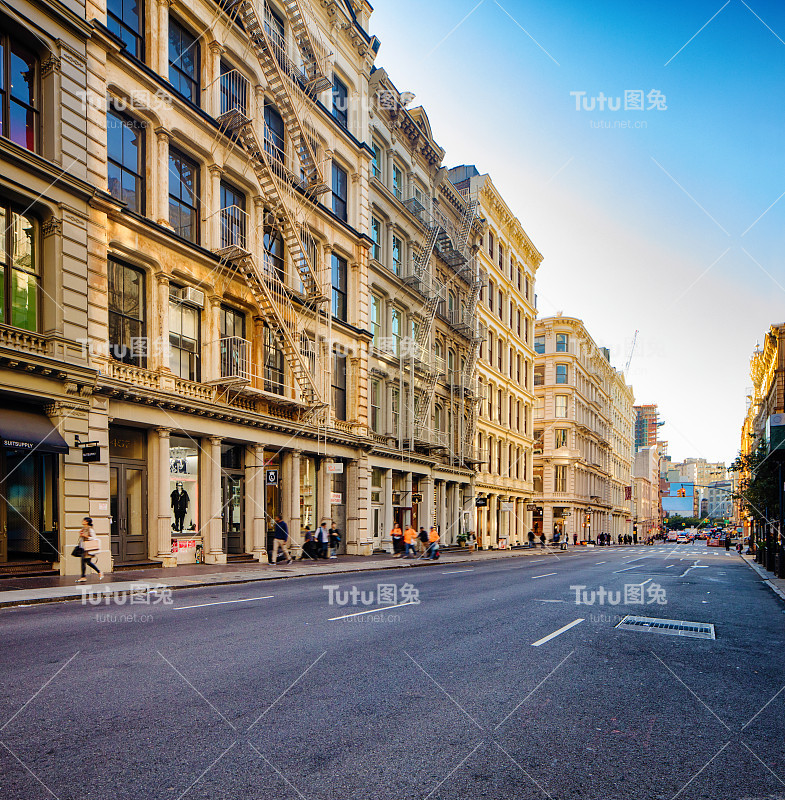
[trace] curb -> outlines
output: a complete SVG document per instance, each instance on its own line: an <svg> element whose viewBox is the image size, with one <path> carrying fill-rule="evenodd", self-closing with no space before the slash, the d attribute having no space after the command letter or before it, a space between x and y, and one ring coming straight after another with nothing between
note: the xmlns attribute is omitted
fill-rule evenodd
<svg viewBox="0 0 785 800"><path fill-rule="evenodd" d="M393 563L370 566L359 565L334 572L316 573L306 573L295 575L259 575L211 582L207 581L174 585L146 580L140 580L135 586L169 590L208 588L268 581L318 577L323 578L345 574L393 569L425 568L434 566L433 562L424 562L416 560L411 563ZM80 589L80 594L12 600L2 600L0 594L0 609L36 605L82 601L84 594ZM99 587L106 591L94 592L93 595L107 595L127 597L140 591L127 588L111 590L112 583L105 584L91 584L89 588ZM524 556L529 551L517 552L511 550L503 555L486 556L481 561L491 561ZM441 561L442 565L460 563L477 563L477 559L467 556ZM555 555L551 551L545 551L549 555Z"/></svg>
<svg viewBox="0 0 785 800"><path fill-rule="evenodd" d="M783 600L785 600L785 591L774 584L765 569L759 565L751 558L747 558L743 556L743 560L763 579L762 582L766 584L771 590Z"/></svg>

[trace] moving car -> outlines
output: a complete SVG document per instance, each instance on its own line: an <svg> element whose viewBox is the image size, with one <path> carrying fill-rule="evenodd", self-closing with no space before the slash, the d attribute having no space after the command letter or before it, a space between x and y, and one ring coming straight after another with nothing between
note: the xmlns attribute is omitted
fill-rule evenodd
<svg viewBox="0 0 785 800"><path fill-rule="evenodd" d="M676 540L676 543L679 544L685 543L689 543L690 539L689 538L686 534L682 533L683 534L679 534Z"/></svg>

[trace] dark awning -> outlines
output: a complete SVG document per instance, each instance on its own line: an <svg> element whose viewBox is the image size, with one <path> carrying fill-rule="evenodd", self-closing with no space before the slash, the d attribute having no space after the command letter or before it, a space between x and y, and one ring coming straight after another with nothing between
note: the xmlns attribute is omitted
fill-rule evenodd
<svg viewBox="0 0 785 800"><path fill-rule="evenodd" d="M24 410L0 408L0 438L4 447L47 453L67 453L69 448L65 441L49 419L44 414Z"/></svg>

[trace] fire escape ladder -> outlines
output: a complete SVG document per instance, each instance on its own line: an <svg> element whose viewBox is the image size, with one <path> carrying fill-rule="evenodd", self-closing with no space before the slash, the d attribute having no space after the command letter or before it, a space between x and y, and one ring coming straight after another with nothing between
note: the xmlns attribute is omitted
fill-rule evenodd
<svg viewBox="0 0 785 800"><path fill-rule="evenodd" d="M231 260L244 278L253 295L261 315L269 326L287 360L303 401L309 405L323 406L319 389L309 366L301 352L300 343L299 315L286 290L276 275L261 271L254 257L246 251Z"/></svg>
<svg viewBox="0 0 785 800"><path fill-rule="evenodd" d="M305 85L305 90L313 97L332 85L331 77L328 71L329 61L329 54L324 46L311 32L312 26L306 16L306 7L298 0L284 0L283 4L291 24L293 36L303 59L303 66Z"/></svg>
<svg viewBox="0 0 785 800"><path fill-rule="evenodd" d="M277 36L271 36L258 14L251 0L241 0L238 4L238 18L247 33L268 85L276 100L277 109L281 116L303 173L302 188L309 193L318 194L329 189L321 173L313 148L304 128L293 93L303 93L300 81L301 73L285 53L285 42L279 41Z"/></svg>
<svg viewBox="0 0 785 800"><path fill-rule="evenodd" d="M472 199L467 202L463 215L460 228L458 234L458 241L456 244L456 249L463 251L467 244L470 231L476 215L478 204L476 199Z"/></svg>

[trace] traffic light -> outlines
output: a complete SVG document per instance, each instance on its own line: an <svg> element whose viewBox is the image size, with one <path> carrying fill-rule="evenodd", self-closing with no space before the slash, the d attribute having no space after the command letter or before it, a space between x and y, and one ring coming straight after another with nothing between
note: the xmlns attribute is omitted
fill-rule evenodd
<svg viewBox="0 0 785 800"><path fill-rule="evenodd" d="M686 497L686 492L685 488L682 487L677 490L677 497Z"/></svg>

